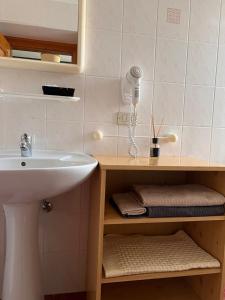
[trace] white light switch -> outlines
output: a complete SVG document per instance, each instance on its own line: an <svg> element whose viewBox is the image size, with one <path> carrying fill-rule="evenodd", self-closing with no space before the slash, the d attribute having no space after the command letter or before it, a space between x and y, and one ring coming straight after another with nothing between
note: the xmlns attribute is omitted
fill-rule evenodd
<svg viewBox="0 0 225 300"><path fill-rule="evenodd" d="M117 115L117 125L128 126L130 122L130 113L120 112ZM133 114L132 115L132 125L138 124L137 123L137 116Z"/></svg>

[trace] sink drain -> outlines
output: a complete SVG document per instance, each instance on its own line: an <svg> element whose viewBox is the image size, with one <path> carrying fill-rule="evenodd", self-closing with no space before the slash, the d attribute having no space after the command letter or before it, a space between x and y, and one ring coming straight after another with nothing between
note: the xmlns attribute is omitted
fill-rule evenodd
<svg viewBox="0 0 225 300"><path fill-rule="evenodd" d="M26 166L26 162L21 162L21 166L25 167Z"/></svg>

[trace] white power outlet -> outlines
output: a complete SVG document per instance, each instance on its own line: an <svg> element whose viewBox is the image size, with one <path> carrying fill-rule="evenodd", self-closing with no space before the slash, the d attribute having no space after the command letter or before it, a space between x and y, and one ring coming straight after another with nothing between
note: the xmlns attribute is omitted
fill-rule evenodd
<svg viewBox="0 0 225 300"><path fill-rule="evenodd" d="M129 126L130 120L130 113L120 112L118 112L117 117L117 125L128 126ZM137 123L137 114L136 116L133 112L132 115L132 125L136 125Z"/></svg>

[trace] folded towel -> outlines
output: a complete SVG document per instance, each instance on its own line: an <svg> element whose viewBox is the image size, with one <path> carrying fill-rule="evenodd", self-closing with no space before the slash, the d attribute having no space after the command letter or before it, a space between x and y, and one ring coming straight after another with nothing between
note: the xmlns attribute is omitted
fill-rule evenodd
<svg viewBox="0 0 225 300"><path fill-rule="evenodd" d="M161 218L180 217L193 217L216 216L220 216L225 214L225 210L224 205L219 205L215 206L196 206L178 207L160 206L158 207L154 206L150 207L147 207L147 216L151 218Z"/></svg>
<svg viewBox="0 0 225 300"><path fill-rule="evenodd" d="M112 197L114 202L119 210L123 216L138 216L142 215L146 213L146 208L142 206L136 194L132 192L128 193L126 193L114 194Z"/></svg>
<svg viewBox="0 0 225 300"><path fill-rule="evenodd" d="M134 189L139 196L142 203L144 207L161 206L202 206L225 205L225 197L221 194L207 187L202 185L190 184L184 185L134 185Z"/></svg>
<svg viewBox="0 0 225 300"><path fill-rule="evenodd" d="M164 272L181 271L202 268L215 268L220 267L220 262L201 248L183 231L180 231L173 235L165 236L128 235L106 235L104 238L104 246L103 265L106 278L120 276L159 272Z"/></svg>

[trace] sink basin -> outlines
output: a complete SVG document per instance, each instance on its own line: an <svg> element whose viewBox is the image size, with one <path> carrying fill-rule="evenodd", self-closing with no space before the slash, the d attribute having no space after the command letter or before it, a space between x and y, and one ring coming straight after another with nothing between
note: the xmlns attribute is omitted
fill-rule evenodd
<svg viewBox="0 0 225 300"><path fill-rule="evenodd" d="M42 151L34 153L32 158L24 158L14 154L15 153L5 153L0 155L0 180L1 184L0 189L0 197L4 202L33 201L52 197L61 193L67 191L83 181L92 171L96 167L97 163L95 159L85 154L63 153L59 152Z"/></svg>
<svg viewBox="0 0 225 300"><path fill-rule="evenodd" d="M0 198L3 205L6 221L6 253L2 296L2 300L43 300L42 282L41 277L38 238L38 219L40 207L40 200L52 197L65 192L71 189L86 179L97 166L97 161L93 158L85 154L44 151L34 152L32 158L25 158L10 152L0 154Z"/></svg>

